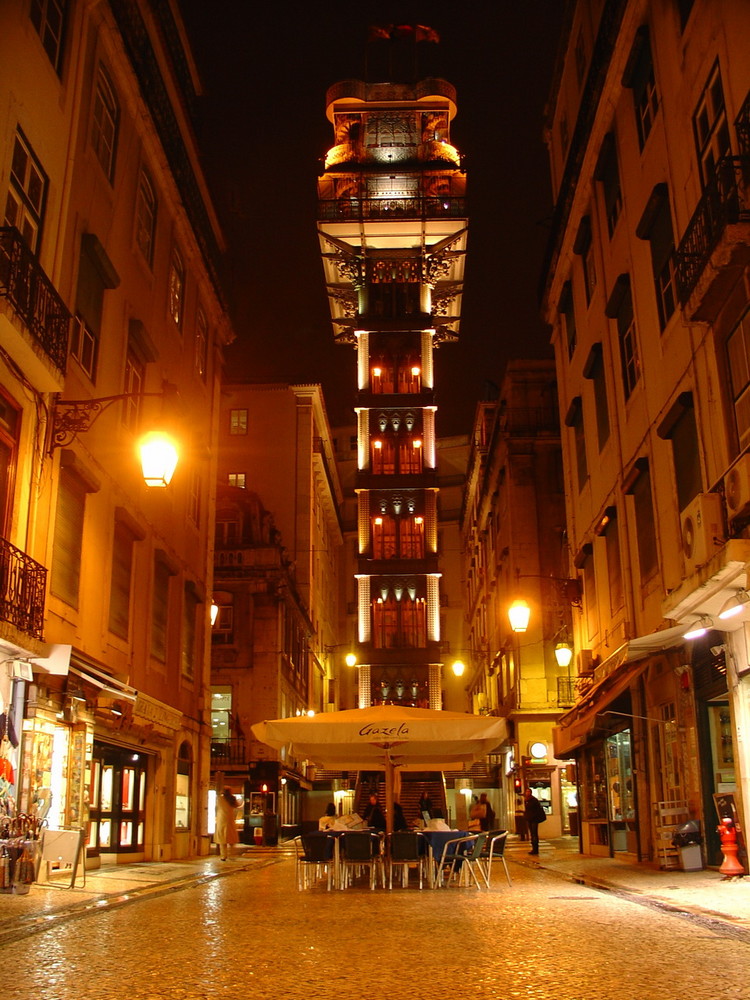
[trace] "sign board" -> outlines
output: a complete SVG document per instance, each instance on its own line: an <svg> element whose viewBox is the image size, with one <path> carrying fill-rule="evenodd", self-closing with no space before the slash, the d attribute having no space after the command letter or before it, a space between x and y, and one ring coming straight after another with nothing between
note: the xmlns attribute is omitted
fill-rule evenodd
<svg viewBox="0 0 750 1000"><path fill-rule="evenodd" d="M58 830L43 829L42 834L40 853L40 864L36 881L41 883L40 874L42 864L46 864L46 885L60 885L51 879L53 865L57 865L57 871L69 871L71 876L69 884L65 887L72 888L75 883L79 864L83 861L83 883L85 887L85 856L83 852L84 842L84 829Z"/></svg>

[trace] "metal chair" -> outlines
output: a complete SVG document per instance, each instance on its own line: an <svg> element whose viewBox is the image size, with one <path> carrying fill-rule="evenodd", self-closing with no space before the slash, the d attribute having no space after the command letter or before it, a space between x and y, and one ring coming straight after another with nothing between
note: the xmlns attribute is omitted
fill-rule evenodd
<svg viewBox="0 0 750 1000"><path fill-rule="evenodd" d="M406 888L408 884L410 865L417 865L419 877L419 888L422 889L427 855L427 845L423 834L419 832L395 831L390 834L388 854L389 858L389 889L393 888L393 872L394 866L401 866L402 872L402 887Z"/></svg>
<svg viewBox="0 0 750 1000"><path fill-rule="evenodd" d="M490 888L480 857L488 836L487 831L448 841L444 847L438 870L439 885L448 885L457 874L459 883L463 880L467 871L471 874L477 889L482 889L477 874L478 870L486 887Z"/></svg>
<svg viewBox="0 0 750 1000"><path fill-rule="evenodd" d="M335 837L322 833L310 833L295 838L297 883L299 891L308 887L325 874L327 881L327 890L330 891L335 867Z"/></svg>
<svg viewBox="0 0 750 1000"><path fill-rule="evenodd" d="M485 874L485 878L488 888L490 887L493 860L499 859L502 863L509 886L513 886L504 854L505 846L507 838L507 831L501 830L487 831L487 837L480 858Z"/></svg>
<svg viewBox="0 0 750 1000"><path fill-rule="evenodd" d="M370 879L370 888L374 890L377 879L377 872L380 871L382 885L385 886L385 875L380 836L369 831L347 831L341 835L339 843L340 887L344 889L350 885L354 877L363 869L368 868Z"/></svg>

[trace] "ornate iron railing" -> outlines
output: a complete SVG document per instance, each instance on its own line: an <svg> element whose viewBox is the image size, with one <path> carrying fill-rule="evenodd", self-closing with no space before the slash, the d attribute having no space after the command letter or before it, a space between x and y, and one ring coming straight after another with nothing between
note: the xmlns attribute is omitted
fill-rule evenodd
<svg viewBox="0 0 750 1000"><path fill-rule="evenodd" d="M243 764L247 763L246 751L246 742L244 737L237 737L233 738L211 739L211 759L212 765L227 764Z"/></svg>
<svg viewBox="0 0 750 1000"><path fill-rule="evenodd" d="M40 345L63 375L66 369L69 329L71 317L61 297L18 231L13 227L0 227L0 296L7 298Z"/></svg>
<svg viewBox="0 0 750 1000"><path fill-rule="evenodd" d="M5 539L0 538L0 619L11 624L23 632L42 641L43 634L46 579L47 569L28 556Z"/></svg>
<svg viewBox="0 0 750 1000"><path fill-rule="evenodd" d="M750 199L748 192L750 177L750 157L726 157L719 162L714 176L706 188L694 214L686 229L676 254L676 271L679 302L684 306L695 288L711 256L728 225L750 221Z"/></svg>
<svg viewBox="0 0 750 1000"><path fill-rule="evenodd" d="M318 203L318 221L343 221L348 219L371 220L377 219L384 220L402 217L427 218L466 218L466 198L449 196L443 197L417 197L402 198L363 198L321 199Z"/></svg>

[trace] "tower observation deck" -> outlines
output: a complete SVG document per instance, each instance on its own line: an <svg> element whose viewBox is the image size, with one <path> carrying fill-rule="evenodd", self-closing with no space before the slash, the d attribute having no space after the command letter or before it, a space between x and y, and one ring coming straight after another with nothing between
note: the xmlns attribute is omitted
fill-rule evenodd
<svg viewBox="0 0 750 1000"><path fill-rule="evenodd" d="M333 85L327 93L327 114L335 135L318 182L318 231L335 340L356 348L358 545L357 588L357 652L360 708L383 702L434 708L442 708L441 624L434 350L458 339L467 230L465 175L458 150L450 142L450 125L456 113L455 89L443 79L431 78L414 83L368 83L352 79Z"/></svg>

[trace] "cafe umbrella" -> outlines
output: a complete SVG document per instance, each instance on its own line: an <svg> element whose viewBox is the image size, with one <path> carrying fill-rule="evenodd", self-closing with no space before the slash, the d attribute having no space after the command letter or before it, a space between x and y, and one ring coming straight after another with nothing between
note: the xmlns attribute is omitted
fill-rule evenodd
<svg viewBox="0 0 750 1000"><path fill-rule="evenodd" d="M395 775L397 771L455 771L468 769L472 763L498 748L507 738L506 720L497 717L387 705L371 707L265 721L252 726L253 733L259 741L277 750L285 749L295 757L333 770L380 770L385 772L387 819L389 831L392 824Z"/></svg>

